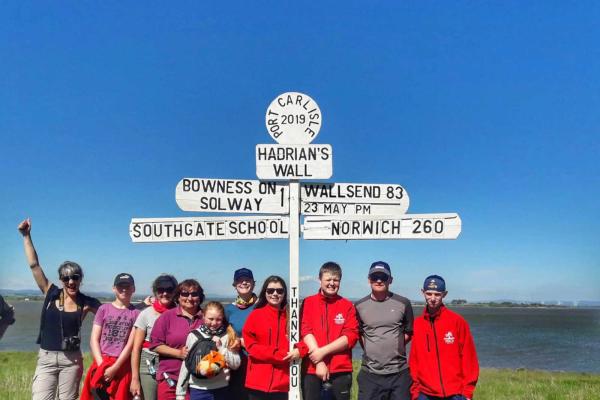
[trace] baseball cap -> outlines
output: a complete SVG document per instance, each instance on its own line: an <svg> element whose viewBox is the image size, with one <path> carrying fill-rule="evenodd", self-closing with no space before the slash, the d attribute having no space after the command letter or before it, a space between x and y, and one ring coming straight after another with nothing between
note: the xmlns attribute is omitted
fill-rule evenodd
<svg viewBox="0 0 600 400"><path fill-rule="evenodd" d="M177 281L172 276L168 275L161 275L155 279L154 284L155 288L170 288L175 289L177 285Z"/></svg>
<svg viewBox="0 0 600 400"><path fill-rule="evenodd" d="M426 291L430 291L445 292L446 290L445 280L440 276L438 275L429 275L425 280L423 286L423 290Z"/></svg>
<svg viewBox="0 0 600 400"><path fill-rule="evenodd" d="M381 261L377 261L373 263L372 263L370 267L368 275L370 276L375 273L383 273L391 277L391 272L390 267L387 262Z"/></svg>
<svg viewBox="0 0 600 400"><path fill-rule="evenodd" d="M234 273L234 282L235 282L243 278L248 278L252 280L254 280L253 274L251 270L247 268L238 268Z"/></svg>
<svg viewBox="0 0 600 400"><path fill-rule="evenodd" d="M120 273L115 277L113 286L116 286L120 284L125 284L134 285L134 280L132 276L130 274L126 273Z"/></svg>

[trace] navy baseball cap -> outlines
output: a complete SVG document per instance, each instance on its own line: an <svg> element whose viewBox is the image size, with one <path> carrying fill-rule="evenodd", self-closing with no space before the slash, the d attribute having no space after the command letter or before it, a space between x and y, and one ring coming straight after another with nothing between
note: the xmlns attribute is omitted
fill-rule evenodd
<svg viewBox="0 0 600 400"><path fill-rule="evenodd" d="M426 291L430 291L445 292L446 290L445 280L440 276L438 275L429 275L425 280L423 286L423 290Z"/></svg>
<svg viewBox="0 0 600 400"><path fill-rule="evenodd" d="M373 263L372 263L370 267L368 275L370 276L375 273L384 273L389 277L393 276L391 274L390 266L386 262L382 261L377 261Z"/></svg>
<svg viewBox="0 0 600 400"><path fill-rule="evenodd" d="M237 269L234 273L234 282L235 282L243 278L248 278L252 280L254 280L253 274L251 270L247 268L239 268L241 269Z"/></svg>

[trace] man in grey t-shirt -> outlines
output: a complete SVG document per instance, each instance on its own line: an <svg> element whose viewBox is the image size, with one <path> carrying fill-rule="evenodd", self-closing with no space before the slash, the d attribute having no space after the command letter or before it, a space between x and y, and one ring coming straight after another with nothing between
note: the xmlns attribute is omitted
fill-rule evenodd
<svg viewBox="0 0 600 400"><path fill-rule="evenodd" d="M410 301L406 298L388 291L392 278L390 267L386 262L378 261L372 264L369 270L368 278L371 288L371 293L355 303L359 324L360 342L363 348L363 354L362 365L357 380L359 387L358 400L377 400L381 399L398 400L410 400L410 388L412 381L409 373L405 346L411 339L413 327L413 313Z"/></svg>

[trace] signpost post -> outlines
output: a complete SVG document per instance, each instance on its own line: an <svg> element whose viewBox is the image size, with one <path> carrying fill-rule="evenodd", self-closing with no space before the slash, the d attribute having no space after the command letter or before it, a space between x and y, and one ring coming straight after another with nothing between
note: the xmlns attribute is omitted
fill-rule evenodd
<svg viewBox="0 0 600 400"><path fill-rule="evenodd" d="M184 178L176 185L176 203L182 210L219 213L270 214L220 217L144 218L132 218L129 230L132 241L137 243L150 242L267 239L289 239L289 328L290 350L300 340L299 317L299 235L308 240L425 239L456 239L461 232L461 220L457 213L433 214L405 214L409 206L409 195L402 186L395 184L372 184L299 182L308 179L329 179L332 175L332 145L310 144L318 134L322 124L322 115L317 103L307 95L295 91L278 95L270 104L265 116L266 127L271 136L279 144L260 144L256 146L256 173L259 180L210 179L206 178ZM289 400L301 400L300 381L300 360L290 363L290 379ZM300 224L300 216L304 214L304 225Z"/></svg>

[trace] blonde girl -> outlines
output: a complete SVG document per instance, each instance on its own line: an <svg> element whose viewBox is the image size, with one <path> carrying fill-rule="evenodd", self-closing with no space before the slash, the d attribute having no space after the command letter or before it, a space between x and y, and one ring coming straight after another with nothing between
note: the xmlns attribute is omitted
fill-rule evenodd
<svg viewBox="0 0 600 400"><path fill-rule="evenodd" d="M183 400L189 387L190 396L190 400L226 400L229 398L228 387L230 376L230 370L234 370L238 368L240 364L240 356L238 352L230 348L229 345L236 342L237 338L233 328L226 319L223 305L219 302L212 301L207 303L204 309L204 322L196 331L203 337L214 341L220 354L224 357L226 364L224 369L214 377L203 379L196 378L193 374L190 374L184 362L182 363L176 390L177 400ZM192 331L188 336L186 342L186 347L190 350L198 338Z"/></svg>

